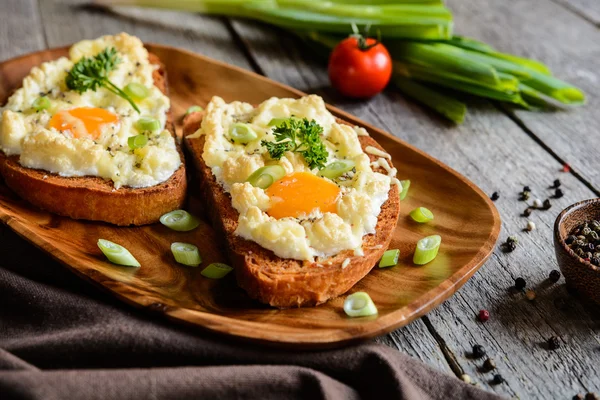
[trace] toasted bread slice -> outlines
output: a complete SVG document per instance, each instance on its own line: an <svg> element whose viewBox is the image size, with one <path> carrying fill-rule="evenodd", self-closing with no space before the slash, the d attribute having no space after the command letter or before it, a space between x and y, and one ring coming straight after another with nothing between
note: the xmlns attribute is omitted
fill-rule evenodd
<svg viewBox="0 0 600 400"><path fill-rule="evenodd" d="M112 182L98 177L64 177L42 170L27 168L20 165L18 155L7 157L0 151L0 171L7 186L21 197L39 208L61 215L77 219L101 221L123 226L154 223L165 213L182 207L185 197L187 185L183 153L177 144L182 164L167 181L155 186L144 188L131 188L123 187L116 190ZM160 67L153 72L154 84L168 96L168 86L165 68L156 55L149 54L149 62ZM176 135L171 113L167 114L167 128L175 138Z"/></svg>
<svg viewBox="0 0 600 400"><path fill-rule="evenodd" d="M206 165L202 156L204 147L205 137L188 139L200 126L203 115L202 111L187 116L184 122L184 142L192 157L199 173L200 189L215 228L225 241L230 260L234 267L238 285L244 289L250 297L279 308L310 306L321 304L348 291L373 268L388 247L399 216L399 194L397 185L392 185L387 200L382 206L379 216L375 234L363 236L364 256L355 256L352 250L343 251L327 259L316 262L301 261L292 259L283 259L253 241L246 240L234 234L238 224L239 213L233 208L229 194L225 192L215 178L210 168ZM384 150L375 140L368 136L359 136L362 149L371 146ZM372 161L379 157L368 154Z"/></svg>

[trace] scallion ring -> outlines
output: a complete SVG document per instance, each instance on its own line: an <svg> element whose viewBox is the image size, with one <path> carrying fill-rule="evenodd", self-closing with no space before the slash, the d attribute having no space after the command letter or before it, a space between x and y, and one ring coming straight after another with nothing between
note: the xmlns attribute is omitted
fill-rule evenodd
<svg viewBox="0 0 600 400"><path fill-rule="evenodd" d="M269 121L268 125L269 127L278 126L289 119L290 118L273 118Z"/></svg>
<svg viewBox="0 0 600 400"><path fill-rule="evenodd" d="M198 266L202 261L201 257L198 250L197 246L191 244L179 242L175 242L171 244L171 250L174 257L177 262L184 265L189 266Z"/></svg>
<svg viewBox="0 0 600 400"><path fill-rule="evenodd" d="M205 268L205 269L201 271L201 275L211 279L220 279L227 275L227 274L233 270L233 268L226 264L220 263L212 263Z"/></svg>
<svg viewBox="0 0 600 400"><path fill-rule="evenodd" d="M351 317L359 317L375 315L378 313L377 309L369 295L365 292L357 292L350 295L345 299L343 307L346 314Z"/></svg>
<svg viewBox="0 0 600 400"><path fill-rule="evenodd" d="M140 263L136 260L130 252L122 246L110 241L103 239L99 239L97 243L98 246L102 252L107 258L112 263L124 266L140 267Z"/></svg>
<svg viewBox="0 0 600 400"><path fill-rule="evenodd" d="M145 86L139 83L132 82L126 85L123 90L126 94L135 100L139 101L144 99L150 95L150 90Z"/></svg>
<svg viewBox="0 0 600 400"><path fill-rule="evenodd" d="M131 149L135 149L144 147L148 143L148 139L145 135L141 134L138 135L129 137L128 140L128 144L130 148Z"/></svg>
<svg viewBox="0 0 600 400"><path fill-rule="evenodd" d="M252 185L264 189L268 188L272 184L276 181L282 178L286 175L285 169L279 165L269 165L260 168L250 175L247 181Z"/></svg>
<svg viewBox="0 0 600 400"><path fill-rule="evenodd" d="M142 132L147 131L156 131L160 129L160 123L157 119L151 118L142 117L136 122L135 126L137 130Z"/></svg>
<svg viewBox="0 0 600 400"><path fill-rule="evenodd" d="M410 212L410 217L415 221L421 223L425 223L431 221L434 217L432 212L428 209L424 207L418 207Z"/></svg>
<svg viewBox="0 0 600 400"><path fill-rule="evenodd" d="M435 259L438 253L441 243L441 237L438 235L433 235L424 238L418 241L417 244L413 259L414 264L419 265L423 265L428 263Z"/></svg>
<svg viewBox="0 0 600 400"><path fill-rule="evenodd" d="M354 161L350 160L339 160L331 163L324 167L319 173L320 175L333 180L341 176L345 173L352 170L356 165Z"/></svg>
<svg viewBox="0 0 600 400"><path fill-rule="evenodd" d="M389 250L385 251L379 263L379 268L382 268L389 267L397 265L400 253L400 250L396 249L392 249L394 250Z"/></svg>
<svg viewBox="0 0 600 400"><path fill-rule="evenodd" d="M50 100L45 96L41 96L36 99L32 104L32 108L38 111L46 110L46 109L50 108L51 104Z"/></svg>
<svg viewBox="0 0 600 400"><path fill-rule="evenodd" d="M186 116L192 113L197 112L203 111L203 108L197 105L192 105L194 106L190 106L186 111L185 116Z"/></svg>
<svg viewBox="0 0 600 400"><path fill-rule="evenodd" d="M199 220L188 212L184 210L175 210L160 216L160 222L164 225L176 231L189 231L196 228L199 224Z"/></svg>
<svg viewBox="0 0 600 400"><path fill-rule="evenodd" d="M258 136L256 132L252 128L249 124L241 123L235 123L230 126L229 133L231 139L236 143L247 143L251 141L256 139Z"/></svg>
<svg viewBox="0 0 600 400"><path fill-rule="evenodd" d="M402 190L400 194L400 199L401 201L405 199L408 193L408 192L411 182L410 180L402 180L400 181L402 189Z"/></svg>

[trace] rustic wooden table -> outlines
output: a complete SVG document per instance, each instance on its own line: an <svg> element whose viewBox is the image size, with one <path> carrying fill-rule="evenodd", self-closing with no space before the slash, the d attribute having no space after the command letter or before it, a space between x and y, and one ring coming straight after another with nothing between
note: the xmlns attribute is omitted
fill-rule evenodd
<svg viewBox="0 0 600 400"><path fill-rule="evenodd" d="M536 113L509 109L493 102L477 101L469 105L469 114L463 126L453 126L392 90L366 102L350 102L339 99L329 88L326 67L294 38L280 31L255 23L189 14L133 9L102 11L81 6L87 0L3 0L0 15L0 60L51 47L62 46L79 40L126 31L147 41L185 48L256 72L304 91L320 94L329 102L410 142L461 172L490 194L497 190L501 197L496 203L503 220L502 238L517 234L521 243L515 252L506 255L498 249L476 275L457 293L440 307L414 323L376 340L419 359L449 374L469 374L479 386L506 396L527 399L571 398L576 393L600 390L600 310L567 294L563 279L558 285L547 286L544 281L551 270L557 268L552 242L552 229L555 217L561 209L579 200L598 196L600 192L600 136L599 94L600 90L600 2L593 0L448 0L455 17L458 33L481 39L501 50L542 60L560 77L584 89L590 98L586 107L570 111ZM554 201L550 211L535 212L531 217L538 229L525 234L524 203L518 201L518 193L525 184L531 186L535 196L544 199L551 193L548 186L559 177L566 196ZM492 374L480 371L482 360L469 359L468 355L474 343L482 344L494 359L506 383L497 386L491 383ZM16 247L21 254L36 252L41 261L51 262L3 226L0 230L0 253L5 254ZM532 302L510 290L519 275L538 293ZM546 339L554 335L561 337L562 347L551 352L545 348ZM489 309L491 319L483 325L475 317L479 309ZM571 173L561 173L564 162L571 164ZM3 262L19 262L14 256Z"/></svg>

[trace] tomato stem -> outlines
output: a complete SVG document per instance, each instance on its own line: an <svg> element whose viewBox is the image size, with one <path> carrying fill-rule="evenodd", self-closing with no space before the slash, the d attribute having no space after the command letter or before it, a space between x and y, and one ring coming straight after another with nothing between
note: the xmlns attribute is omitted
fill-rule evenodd
<svg viewBox="0 0 600 400"><path fill-rule="evenodd" d="M352 26L353 33L349 36L356 38L358 43L358 49L365 52L376 46L381 43L381 33L379 29L377 29L377 39L372 44L367 44L368 36L370 28L370 24L365 26L364 35L359 32L357 25L353 23Z"/></svg>

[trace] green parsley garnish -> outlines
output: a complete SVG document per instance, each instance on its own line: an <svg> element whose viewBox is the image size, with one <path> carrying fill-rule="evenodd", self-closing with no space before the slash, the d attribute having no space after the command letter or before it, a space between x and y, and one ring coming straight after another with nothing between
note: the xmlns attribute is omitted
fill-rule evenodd
<svg viewBox="0 0 600 400"><path fill-rule="evenodd" d="M107 75L122 61L118 58L116 49L113 47L109 47L93 57L84 57L77 62L69 72L66 78L66 84L69 89L79 93L83 93L88 90L96 91L99 87L103 87L113 93L127 100L138 113L140 112L133 99L109 80Z"/></svg>
<svg viewBox="0 0 600 400"><path fill-rule="evenodd" d="M272 159L279 160L287 151L298 152L302 154L305 160L311 169L317 168L322 169L325 165L328 156L328 152L320 137L323 132L323 128L314 120L309 121L306 118L300 119L292 117L292 118L281 121L273 130L275 141L270 141L262 140L261 144L266 147Z"/></svg>

